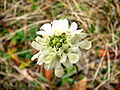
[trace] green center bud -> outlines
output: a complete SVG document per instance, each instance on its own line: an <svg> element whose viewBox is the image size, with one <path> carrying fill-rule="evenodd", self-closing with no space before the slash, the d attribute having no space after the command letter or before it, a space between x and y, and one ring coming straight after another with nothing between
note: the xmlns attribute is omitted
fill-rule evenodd
<svg viewBox="0 0 120 90"><path fill-rule="evenodd" d="M47 46L47 47L51 47L54 48L54 46L57 50L58 49L62 47L62 45L67 44L67 42L65 34L57 35L54 34L54 35L50 37L50 40Z"/></svg>

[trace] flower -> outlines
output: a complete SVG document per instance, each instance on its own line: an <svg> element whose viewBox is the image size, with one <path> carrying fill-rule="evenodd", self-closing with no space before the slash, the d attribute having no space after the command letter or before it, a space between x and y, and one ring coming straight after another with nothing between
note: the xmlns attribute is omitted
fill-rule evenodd
<svg viewBox="0 0 120 90"><path fill-rule="evenodd" d="M32 60L38 59L37 64L42 65L43 63L46 70L54 69L55 71L55 75L58 77L62 77L64 74L64 70L62 66L63 65L68 68L72 68L73 64L77 63L82 57L82 51L81 53L80 49L85 49L87 50L91 48L92 47L91 42L85 39L85 37L88 35L84 33L82 33L83 29L77 30L78 27L76 23L74 22L72 23L70 27L69 28L68 20L66 19L61 19L59 20L54 20L53 22L44 24L39 28L43 30L37 32L38 35L42 35L43 36L38 36L34 39L36 40L32 42L31 45L34 49L38 50L38 53L34 55L31 59Z"/></svg>

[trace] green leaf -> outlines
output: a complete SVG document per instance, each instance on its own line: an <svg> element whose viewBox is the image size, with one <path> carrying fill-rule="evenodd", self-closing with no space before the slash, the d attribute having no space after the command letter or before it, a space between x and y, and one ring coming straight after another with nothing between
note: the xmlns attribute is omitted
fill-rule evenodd
<svg viewBox="0 0 120 90"><path fill-rule="evenodd" d="M62 86L65 86L66 80L67 79L63 79L61 83Z"/></svg>
<svg viewBox="0 0 120 90"><path fill-rule="evenodd" d="M67 78L67 80L71 85L73 81L73 79L71 78Z"/></svg>
<svg viewBox="0 0 120 90"><path fill-rule="evenodd" d="M25 32L21 31L17 33L15 33L17 34L13 36L12 39L14 41L19 41L23 42L24 40L24 33Z"/></svg>

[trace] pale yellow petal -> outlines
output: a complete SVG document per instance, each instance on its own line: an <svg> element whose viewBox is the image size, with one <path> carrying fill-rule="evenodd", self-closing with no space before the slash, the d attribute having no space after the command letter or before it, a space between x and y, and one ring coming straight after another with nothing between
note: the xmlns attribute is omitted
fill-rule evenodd
<svg viewBox="0 0 120 90"><path fill-rule="evenodd" d="M60 61L61 63L66 62L67 56L65 53L63 53L61 58Z"/></svg>
<svg viewBox="0 0 120 90"><path fill-rule="evenodd" d="M80 48L88 50L89 49L92 47L92 43L90 41L86 40L79 42L78 45Z"/></svg>
<svg viewBox="0 0 120 90"><path fill-rule="evenodd" d="M52 61L53 57L52 55L49 55L45 58L44 63L47 64L48 64Z"/></svg>
<svg viewBox="0 0 120 90"><path fill-rule="evenodd" d="M41 45L38 43L34 41L31 43L31 45L32 47L38 50L41 50Z"/></svg>
<svg viewBox="0 0 120 90"><path fill-rule="evenodd" d="M60 78L63 77L64 73L64 71L60 63L58 62L56 65L55 71L55 75Z"/></svg>
<svg viewBox="0 0 120 90"><path fill-rule="evenodd" d="M42 63L43 65L44 59L44 55L43 54L39 56L38 59L37 64L41 65Z"/></svg>
<svg viewBox="0 0 120 90"><path fill-rule="evenodd" d="M38 35L35 39L37 43L38 42L41 43L43 39L40 37Z"/></svg>
<svg viewBox="0 0 120 90"><path fill-rule="evenodd" d="M80 30L76 30L72 33L76 34L80 34L83 30L84 29L78 29Z"/></svg>
<svg viewBox="0 0 120 90"><path fill-rule="evenodd" d="M70 62L67 58L66 62L61 63L66 67L72 69L73 66L71 62L70 64Z"/></svg>
<svg viewBox="0 0 120 90"><path fill-rule="evenodd" d="M79 55L74 53L70 53L68 54L68 58L70 62L71 63L77 63L79 60Z"/></svg>
<svg viewBox="0 0 120 90"><path fill-rule="evenodd" d="M81 40L83 39L88 35L84 33L78 33L80 34L76 34L76 35L71 37L69 41L72 43L70 44L76 44Z"/></svg>
<svg viewBox="0 0 120 90"><path fill-rule="evenodd" d="M40 52L36 53L31 59L32 61L38 58L40 54Z"/></svg>

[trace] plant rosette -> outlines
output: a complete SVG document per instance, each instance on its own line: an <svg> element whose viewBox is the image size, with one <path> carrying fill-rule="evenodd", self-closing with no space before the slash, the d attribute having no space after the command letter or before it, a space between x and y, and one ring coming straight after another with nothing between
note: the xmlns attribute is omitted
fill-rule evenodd
<svg viewBox="0 0 120 90"><path fill-rule="evenodd" d="M41 65L44 64L44 68L49 71L49 70L54 69L55 71L55 75L60 78L63 77L64 73L64 70L62 66L63 65L68 68L72 68L73 66L73 64L77 63L82 57L82 52L79 50L84 49L89 50L92 46L91 42L85 39L85 38L87 35L86 33L82 33L83 29L77 30L78 26L77 23L73 22L70 27L67 19L61 19L59 20L53 20L53 22L44 24L40 27L41 31L38 31L37 34L40 35L35 38L35 41L32 42L31 45L34 49L38 50L38 54L37 52L31 59L32 60L38 59L37 64Z"/></svg>

